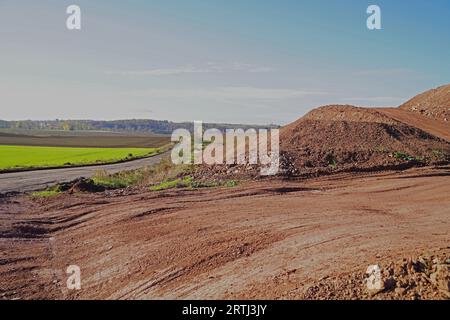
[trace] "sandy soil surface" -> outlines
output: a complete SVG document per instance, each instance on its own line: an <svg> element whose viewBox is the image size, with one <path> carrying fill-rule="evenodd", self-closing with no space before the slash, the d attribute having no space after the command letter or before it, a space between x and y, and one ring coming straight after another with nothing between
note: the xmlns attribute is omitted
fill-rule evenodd
<svg viewBox="0 0 450 320"><path fill-rule="evenodd" d="M10 173L0 173L0 194L4 193L19 192L25 192L44 189L49 186L59 183L68 182L81 177L91 177L97 170L105 170L110 173L114 173L125 170L131 170L153 165L159 162L164 157L168 155L168 152L146 158L113 164L68 168L39 170Z"/></svg>
<svg viewBox="0 0 450 320"><path fill-rule="evenodd" d="M0 198L0 298L11 299L57 298L68 299L147 299L190 298L197 299L252 298L294 299L307 297L320 299L328 296L311 294L311 289L325 278L344 278L353 272L364 273L368 265L401 259L431 251L447 250L450 244L450 171L448 167L412 169L401 172L382 172L370 174L344 174L305 180L290 181L272 180L246 183L235 188L222 188L149 192L120 196L112 193L61 195L56 198L36 201L25 196ZM67 291L65 270L70 264L81 267L82 289L78 291Z"/></svg>

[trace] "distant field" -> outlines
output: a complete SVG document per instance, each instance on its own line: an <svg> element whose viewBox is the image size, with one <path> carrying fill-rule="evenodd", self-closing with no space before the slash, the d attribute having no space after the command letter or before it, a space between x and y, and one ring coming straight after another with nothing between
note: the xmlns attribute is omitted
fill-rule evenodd
<svg viewBox="0 0 450 320"><path fill-rule="evenodd" d="M0 128L0 134L10 134L30 136L112 136L116 137L120 136L149 137L167 137L168 135L152 133L150 132L124 132L92 130L68 130L70 131L62 130L38 129L30 129L8 128Z"/></svg>
<svg viewBox="0 0 450 320"><path fill-rule="evenodd" d="M110 163L153 155L159 152L159 148L83 148L61 147L14 146L10 146L0 145L0 171L4 171L39 168L73 166Z"/></svg>
<svg viewBox="0 0 450 320"><path fill-rule="evenodd" d="M111 148L156 148L170 143L170 138L166 136L156 135L138 135L121 133L105 132L79 131L72 132L56 131L45 131L33 130L27 131L23 130L19 131L7 130L0 130L0 145L25 146L79 147L80 148L86 147Z"/></svg>

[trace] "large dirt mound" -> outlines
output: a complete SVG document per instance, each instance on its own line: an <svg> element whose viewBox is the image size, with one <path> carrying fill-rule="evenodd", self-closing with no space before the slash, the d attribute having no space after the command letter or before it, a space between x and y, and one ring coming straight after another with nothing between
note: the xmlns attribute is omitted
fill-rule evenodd
<svg viewBox="0 0 450 320"><path fill-rule="evenodd" d="M332 105L316 108L300 119L280 129L280 174L286 176L304 176L324 174L346 171L371 171L389 169L404 169L416 166L439 164L446 164L450 162L450 142L436 136L417 127L395 119L387 113L374 109L361 108L348 105ZM260 171L258 166L250 165L241 165L229 166L225 165L211 166L204 165L199 167L196 173L196 179L250 179L259 176Z"/></svg>
<svg viewBox="0 0 450 320"><path fill-rule="evenodd" d="M375 110L348 106L333 105L315 109L299 120L281 129L280 138L280 147L282 155L282 168L285 174L296 175L307 173L347 170L364 170L394 167L405 167L416 165L449 162L450 143L415 127L403 123Z"/></svg>
<svg viewBox="0 0 450 320"><path fill-rule="evenodd" d="M311 111L303 117L295 122L294 123L294 127L297 122L305 120L326 121L335 121L358 122L371 122L375 123L398 124L399 122L388 116L380 112L375 109L370 109L348 105L330 105L317 108Z"/></svg>
<svg viewBox="0 0 450 320"><path fill-rule="evenodd" d="M401 169L416 166L446 164L450 162L450 146L447 122L450 106L450 84L417 96L399 108L383 109L374 109L343 105L331 105L320 107L311 111L303 117L280 129L280 173L285 176L315 175L343 171L370 171L388 169ZM200 166L196 176L217 179L222 178L252 178L258 176L259 170L258 166L233 166L222 165L218 166Z"/></svg>
<svg viewBox="0 0 450 320"><path fill-rule="evenodd" d="M443 86L430 90L418 95L400 106L401 109L417 112L421 114L430 118L447 122L450 122L450 84Z"/></svg>

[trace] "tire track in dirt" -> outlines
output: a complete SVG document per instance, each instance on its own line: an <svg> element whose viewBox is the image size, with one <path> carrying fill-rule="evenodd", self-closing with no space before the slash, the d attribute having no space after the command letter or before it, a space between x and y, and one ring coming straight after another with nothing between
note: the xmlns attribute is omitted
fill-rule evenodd
<svg viewBox="0 0 450 320"><path fill-rule="evenodd" d="M245 183L236 188L217 188L192 191L183 190L141 193L127 196L109 197L104 194L65 194L41 202L31 201L26 197L16 197L0 200L0 234L4 235L20 225L29 226L14 237L0 237L0 284L0 294L7 294L7 298L128 299L190 298L195 299L244 298L295 298L322 277L338 276L362 265L375 263L378 258L403 255L447 245L450 239L450 198L450 168L420 168L397 173L391 172L358 175L349 173L332 176L291 181L276 180ZM61 292L62 278L52 271L62 272L71 264L79 265L82 272L82 290L75 292ZM56 239L49 248L48 237ZM35 237L25 237L36 232Z"/></svg>

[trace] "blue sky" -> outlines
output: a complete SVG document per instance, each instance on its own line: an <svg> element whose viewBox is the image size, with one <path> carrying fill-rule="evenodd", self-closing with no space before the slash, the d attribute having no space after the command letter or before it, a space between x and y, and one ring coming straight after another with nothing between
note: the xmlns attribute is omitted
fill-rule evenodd
<svg viewBox="0 0 450 320"><path fill-rule="evenodd" d="M450 82L450 0L393 0L383 1L343 0L264 0L162 0L18 1L0 0L0 119L103 119L148 118L181 121L201 120L206 122L273 123L284 124L293 121L314 107L334 103L368 106L395 106L419 92ZM71 4L80 5L82 12L82 31L70 31L65 28L66 7ZM369 4L379 5L382 13L382 30L370 31L366 28L366 10Z"/></svg>

